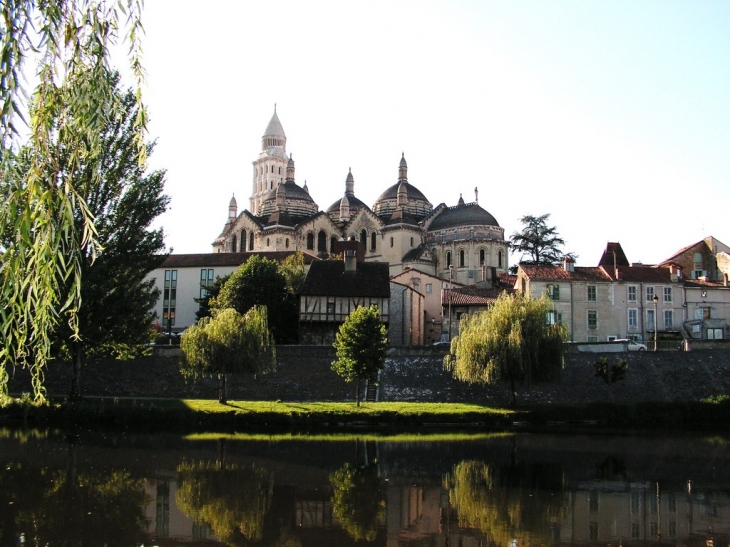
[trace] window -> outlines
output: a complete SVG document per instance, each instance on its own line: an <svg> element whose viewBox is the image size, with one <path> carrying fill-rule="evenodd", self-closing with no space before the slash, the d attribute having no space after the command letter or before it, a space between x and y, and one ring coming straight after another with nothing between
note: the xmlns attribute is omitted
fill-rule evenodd
<svg viewBox="0 0 730 547"><path fill-rule="evenodd" d="M674 492L670 492L668 493L667 494L667 508L670 513L677 513L676 495Z"/></svg>
<svg viewBox="0 0 730 547"><path fill-rule="evenodd" d="M638 523L632 523L631 526L631 538L634 539L639 539L640 537L640 524Z"/></svg>
<svg viewBox="0 0 730 547"><path fill-rule="evenodd" d="M460 251L459 249L459 267L463 268L464 266L465 268L465 252L462 248Z"/></svg>
<svg viewBox="0 0 730 547"><path fill-rule="evenodd" d="M649 534L651 538L657 538L658 536L658 523L656 522L650 522L649 530Z"/></svg>
<svg viewBox="0 0 730 547"><path fill-rule="evenodd" d="M591 522L589 526L589 539L592 540L598 540L598 523L596 522Z"/></svg>
<svg viewBox="0 0 730 547"><path fill-rule="evenodd" d="M595 310L588 310L587 313L587 321L588 329L593 330L597 329L597 311Z"/></svg>
<svg viewBox="0 0 730 547"><path fill-rule="evenodd" d="M652 302L654 297L654 287L646 287L646 302Z"/></svg>
<svg viewBox="0 0 730 547"><path fill-rule="evenodd" d="M631 328L638 328L638 310L634 308L632 309L628 309L628 327Z"/></svg>
<svg viewBox="0 0 730 547"><path fill-rule="evenodd" d="M165 270L164 276L163 297L163 327L169 328L175 324L176 300L177 270Z"/></svg>
<svg viewBox="0 0 730 547"><path fill-rule="evenodd" d="M711 318L711 308L709 307L700 307L695 309L695 319L707 319Z"/></svg>
<svg viewBox="0 0 730 547"><path fill-rule="evenodd" d="M390 237L390 247L392 248L394 245L394 238L392 237Z"/></svg>
<svg viewBox="0 0 730 547"><path fill-rule="evenodd" d="M199 294L201 299L207 297L208 290L213 283L214 271L213 269L201 269L200 278L200 292Z"/></svg>
<svg viewBox="0 0 730 547"><path fill-rule="evenodd" d="M498 253L498 267L501 268L503 267L503 253L501 249Z"/></svg>
<svg viewBox="0 0 730 547"><path fill-rule="evenodd" d="M270 238L267 238L266 241L266 247L269 247L270 245Z"/></svg>
<svg viewBox="0 0 730 547"><path fill-rule="evenodd" d="M665 329L669 329L673 328L673 310L664 310L664 327Z"/></svg>
<svg viewBox="0 0 730 547"><path fill-rule="evenodd" d="M589 512L594 513L600 512L599 511L598 492L594 490L589 493Z"/></svg>
<svg viewBox="0 0 730 547"><path fill-rule="evenodd" d="M640 510L641 502L641 497L640 493L631 493L630 504L630 510L632 514L638 514Z"/></svg>
<svg viewBox="0 0 730 547"><path fill-rule="evenodd" d="M446 253L446 261L445 259L447 269L451 266L452 262L451 261L451 253L452 252L448 251Z"/></svg>
<svg viewBox="0 0 730 547"><path fill-rule="evenodd" d="M317 251L320 252L326 252L326 235L324 231L320 230L317 237Z"/></svg>
<svg viewBox="0 0 730 547"><path fill-rule="evenodd" d="M636 302L637 300L637 287L635 286L628 286L628 301L631 302Z"/></svg>
<svg viewBox="0 0 730 547"><path fill-rule="evenodd" d="M360 233L360 242L361 242L363 246L367 246L367 234L366 230L362 229Z"/></svg>
<svg viewBox="0 0 730 547"><path fill-rule="evenodd" d="M314 249L314 234L310 232L310 233L307 234L306 247L309 251Z"/></svg>
<svg viewBox="0 0 730 547"><path fill-rule="evenodd" d="M252 231L249 236L249 251L253 251L254 249L254 241L255 235L253 231Z"/></svg>
<svg viewBox="0 0 730 547"><path fill-rule="evenodd" d="M376 251L376 241L377 237L375 232L374 231L371 235L371 251Z"/></svg>
<svg viewBox="0 0 730 547"><path fill-rule="evenodd" d="M234 254L237 250L237 239L235 235L232 237L231 244L231 252L234 252Z"/></svg>
<svg viewBox="0 0 730 547"><path fill-rule="evenodd" d="M414 245L414 239L412 236L410 239L410 246L413 247Z"/></svg>
<svg viewBox="0 0 730 547"><path fill-rule="evenodd" d="M245 253L246 249L247 237L247 233L245 229L244 228L241 232L241 240L240 251Z"/></svg>
<svg viewBox="0 0 730 547"><path fill-rule="evenodd" d="M703 264L703 260L702 253L696 252L698 253L694 253L694 260L693 258L694 264L694 268L697 269L702 269Z"/></svg>
<svg viewBox="0 0 730 547"><path fill-rule="evenodd" d="M589 343L593 343L598 342L598 337L596 336L587 336L587 342Z"/></svg>
<svg viewBox="0 0 730 547"><path fill-rule="evenodd" d="M426 284L426 292L427 294L431 294L432 292L432 284L428 283L430 284Z"/></svg>
<svg viewBox="0 0 730 547"><path fill-rule="evenodd" d="M548 285L547 289L548 295L551 299L555 301L560 300L560 289L559 285Z"/></svg>
<svg viewBox="0 0 730 547"><path fill-rule="evenodd" d="M672 287L664 287L663 290L663 301L666 302L672 302Z"/></svg>
<svg viewBox="0 0 730 547"><path fill-rule="evenodd" d="M289 248L289 238L286 238L285 241L285 248Z"/></svg>
<svg viewBox="0 0 730 547"><path fill-rule="evenodd" d="M547 312L547 323L551 325L561 323L562 321L562 313L558 311L554 310Z"/></svg>
<svg viewBox="0 0 730 547"><path fill-rule="evenodd" d="M587 300L590 301L596 301L597 299L597 287L592 285L587 287Z"/></svg>
<svg viewBox="0 0 730 547"><path fill-rule="evenodd" d="M332 235L330 239L330 253L333 254L335 253L335 248L337 240L336 236Z"/></svg>
<svg viewBox="0 0 730 547"><path fill-rule="evenodd" d="M708 328L707 331L707 338L710 339L714 339L719 340L724 338L724 332L722 328Z"/></svg>
<svg viewBox="0 0 730 547"><path fill-rule="evenodd" d="M668 535L671 537L676 537L677 533L677 525L676 521L669 521L668 526Z"/></svg>
<svg viewBox="0 0 730 547"><path fill-rule="evenodd" d="M484 249L480 249L479 254L479 264L480 266L484 266L485 264L485 256L486 254Z"/></svg>
<svg viewBox="0 0 730 547"><path fill-rule="evenodd" d="M336 311L336 303L334 302L327 302L327 315L334 315Z"/></svg>
<svg viewBox="0 0 730 547"><path fill-rule="evenodd" d="M655 321L654 310L647 310L646 315L646 329L651 331L655 330Z"/></svg>

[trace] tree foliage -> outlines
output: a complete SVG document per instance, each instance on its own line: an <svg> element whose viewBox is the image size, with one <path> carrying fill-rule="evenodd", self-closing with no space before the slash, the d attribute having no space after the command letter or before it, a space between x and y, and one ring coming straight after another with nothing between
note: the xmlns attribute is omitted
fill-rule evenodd
<svg viewBox="0 0 730 547"><path fill-rule="evenodd" d="M153 281L146 276L163 261L165 248L162 228L150 229L154 220L165 211L170 198L163 194L164 170L145 174L145 165L138 162L136 141L139 130L135 125L138 107L133 91L120 92L118 85L119 77L115 75L114 99L120 106L106 117L102 138L103 151L97 161L90 165L83 161L77 162L73 174L68 166L70 152L65 142L58 142L55 155L61 171L75 179L77 193L84 201L93 217L98 241L103 250L95 257L86 248L80 249L81 297L84 305L79 308L77 321L79 338L67 325L60 325L55 341L70 356L73 366L71 398L78 396L81 367L87 357L111 356L124 358L136 355L151 338L155 304L160 295ZM80 211L74 211L76 230L82 230L85 221ZM154 145L148 144L148 156Z"/></svg>
<svg viewBox="0 0 730 547"><path fill-rule="evenodd" d="M266 306L271 332L277 344L296 343L298 338L297 326L298 320L297 297L287 284L287 280L278 262L255 255L234 272L222 288L218 296L210 301L211 310L232 308L243 314L255 306Z"/></svg>
<svg viewBox="0 0 730 547"><path fill-rule="evenodd" d="M365 380L375 383L379 371L383 368L388 347L387 330L381 319L378 306L372 305L368 308L360 306L354 310L340 327L334 345L337 358L332 364L332 369L347 382L356 381L356 400L358 407L360 403L360 381Z"/></svg>
<svg viewBox="0 0 730 547"><path fill-rule="evenodd" d="M606 357L599 357L594 365L595 372L594 376L603 379L606 384L613 384L620 380L624 379L626 373L629 368L625 359L619 359L614 363L610 363Z"/></svg>
<svg viewBox="0 0 730 547"><path fill-rule="evenodd" d="M565 242L558 234L556 227L548 227L547 223L550 214L539 216L526 215L519 220L523 225L522 232L514 232L510 238L512 249L522 254L521 262L538 265L554 265L560 263L564 255L561 249Z"/></svg>
<svg viewBox="0 0 730 547"><path fill-rule="evenodd" d="M177 506L185 513L199 522L209 525L216 536L222 541L230 545L247 544L261 539L264 531L264 519L271 506L273 495L274 477L272 472L262 467L254 465L245 467L234 464L225 464L220 461L214 462L184 462L177 468L179 488L176 495Z"/></svg>
<svg viewBox="0 0 730 547"><path fill-rule="evenodd" d="M455 378L471 383L494 384L500 381L508 382L510 389L510 397L513 405L517 383L530 384L554 379L558 377L563 365L563 341L568 337L564 324L547 324L547 314L552 308L552 303L546 296L536 299L519 293L510 295L505 293L500 296L492 307L486 311L461 318L459 334L451 343L451 354L446 356L444 362L445 367L452 372Z"/></svg>
<svg viewBox="0 0 730 547"><path fill-rule="evenodd" d="M346 464L328 477L333 488L332 503L332 510L344 530L351 536L354 541L362 541L373 542L376 538L378 530L385 516L385 488L377 473L377 467L373 465L356 467Z"/></svg>
<svg viewBox="0 0 730 547"><path fill-rule="evenodd" d="M214 377L220 380L219 402L225 404L227 400L227 389L226 382L228 374L259 374L274 370L276 361L275 350L268 327L266 309L262 307L253 307L243 315L231 308L218 311L211 317L205 318L184 331L181 341L181 371L184 376L192 378L207 377Z"/></svg>
<svg viewBox="0 0 730 547"><path fill-rule="evenodd" d="M561 488L562 473L559 468L551 468L547 465L532 466L516 463L504 465L468 460L459 463L445 479L445 485L448 490L450 503L458 512L460 526L479 529L487 535L491 545L512 545L516 539L517 545L557 545L559 541L550 523L559 522L566 508Z"/></svg>
<svg viewBox="0 0 730 547"><path fill-rule="evenodd" d="M8 368L18 365L31 367L35 399L44 399L43 372L51 351L52 333L59 322L67 321L76 334L78 312L81 302L81 250L86 249L93 255L98 247L92 214L77 189L78 182L73 175L83 161L98 178L100 171L93 168L104 152L102 137L106 120L106 106L114 95L109 60L111 47L117 40L122 26L126 25L132 67L139 83L142 78L139 51L141 1L137 0L69 0L62 2L39 2L31 0L6 0L0 4L0 177L3 203L0 209L0 231L3 241L0 251L0 321L0 396L7 393ZM18 168L18 148L15 143L20 131L20 123L28 123L30 147L33 151L24 170ZM28 105L23 102L29 95L22 83L25 65L29 60L36 63L35 72L38 83ZM69 156L62 170L55 155L59 141L66 144ZM145 157L144 137L140 131L137 142L140 160ZM142 129L145 125L145 109L139 108L135 124ZM76 223L78 217L84 219L80 229Z"/></svg>

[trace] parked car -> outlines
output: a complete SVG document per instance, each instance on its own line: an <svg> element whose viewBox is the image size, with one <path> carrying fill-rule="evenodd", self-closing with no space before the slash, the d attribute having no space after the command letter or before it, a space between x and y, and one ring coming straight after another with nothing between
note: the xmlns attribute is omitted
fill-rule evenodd
<svg viewBox="0 0 730 547"><path fill-rule="evenodd" d="M451 346L451 343L446 341L438 341L433 344L433 348L449 350Z"/></svg>
<svg viewBox="0 0 730 547"><path fill-rule="evenodd" d="M617 339L613 342L626 344L627 351L647 351L647 346L643 343L628 339Z"/></svg>

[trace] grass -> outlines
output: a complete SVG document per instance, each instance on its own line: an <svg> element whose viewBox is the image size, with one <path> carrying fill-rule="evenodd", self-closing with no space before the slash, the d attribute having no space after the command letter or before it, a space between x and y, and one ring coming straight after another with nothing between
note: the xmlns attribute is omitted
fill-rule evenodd
<svg viewBox="0 0 730 547"><path fill-rule="evenodd" d="M724 397L704 401L668 403L650 402L627 404L548 405L522 406L516 410L469 404L447 403L393 402L362 403L359 407L351 402L230 401L223 405L214 400L92 397L75 402L54 400L40 406L25 398L6 401L0 407L0 424L7 423L64 428L90 426L126 430L188 434L203 432L232 435L245 431L249 433L320 434L358 432L358 437L369 432L377 435L410 432L437 434L448 430L449 439L458 431L505 431L517 428L538 428L575 427L656 430L697 430L730 432L730 398Z"/></svg>

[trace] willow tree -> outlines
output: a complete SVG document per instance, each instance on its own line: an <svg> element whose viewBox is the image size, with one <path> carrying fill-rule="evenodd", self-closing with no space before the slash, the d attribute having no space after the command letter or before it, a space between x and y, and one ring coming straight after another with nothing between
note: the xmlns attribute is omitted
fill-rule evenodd
<svg viewBox="0 0 730 547"><path fill-rule="evenodd" d="M463 318L460 323L459 334L452 342L451 353L444 358L444 366L458 379L469 383L494 384L501 381L509 383L510 403L515 404L517 383L528 385L557 379L563 366L563 343L567 336L567 330L563 324L548 324L548 312L552 310L553 304L546 296L538 299L520 294L511 295L503 293L489 310Z"/></svg>
<svg viewBox="0 0 730 547"><path fill-rule="evenodd" d="M231 374L261 374L274 369L276 361L275 352L268 326L266 307L253 307L244 315L239 314L235 309L229 308L217 311L213 316L201 319L197 324L186 329L181 340L181 371L184 376L192 378L209 377L219 378L219 403L227 404L227 377Z"/></svg>
<svg viewBox="0 0 730 547"><path fill-rule="evenodd" d="M178 490L176 496L177 506L187 515L210 526L212 531L220 540L232 545L252 543L263 539L265 518L271 506L274 492L274 472L258 465L242 466L215 461L216 462L184 462L177 467Z"/></svg>
<svg viewBox="0 0 730 547"><path fill-rule="evenodd" d="M93 166L103 152L102 137L106 116L104 107L114 95L109 61L112 47L126 31L132 68L139 88L142 78L140 59L141 0L73 0L42 2L35 0L4 0L0 5L0 194L3 201L0 211L0 281L0 395L7 395L8 368L27 365L31 371L35 399L44 400L43 369L49 358L54 328L64 320L77 335L77 312L81 304L81 250L86 249L93 255L97 247L93 217L78 191L73 174L79 161ZM27 124L29 145L33 150L27 170L20 171L17 164L18 139ZM66 142L71 153L63 170L57 164L54 152L59 141ZM37 85L33 93L23 85L23 73L35 72ZM137 142L140 160L145 156L144 136L141 130ZM144 108L137 111L136 125L144 129L146 116ZM64 99L64 88L71 85L75 92ZM75 220L79 215L84 221L79 229Z"/></svg>

